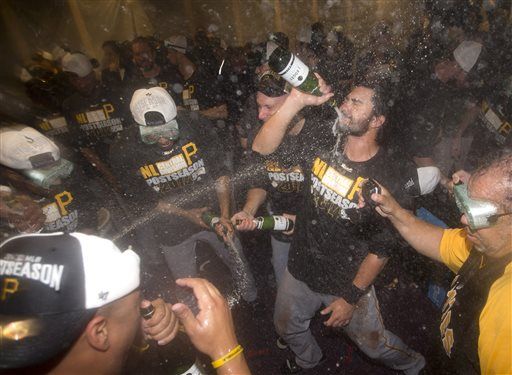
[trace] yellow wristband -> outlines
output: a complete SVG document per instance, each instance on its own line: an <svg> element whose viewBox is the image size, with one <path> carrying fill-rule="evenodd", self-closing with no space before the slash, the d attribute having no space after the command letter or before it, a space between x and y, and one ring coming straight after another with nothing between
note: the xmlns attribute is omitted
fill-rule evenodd
<svg viewBox="0 0 512 375"><path fill-rule="evenodd" d="M227 354L220 358L216 360L211 362L212 365L214 369L216 369L222 366L243 352L243 348L240 344L234 348L234 349L230 350Z"/></svg>

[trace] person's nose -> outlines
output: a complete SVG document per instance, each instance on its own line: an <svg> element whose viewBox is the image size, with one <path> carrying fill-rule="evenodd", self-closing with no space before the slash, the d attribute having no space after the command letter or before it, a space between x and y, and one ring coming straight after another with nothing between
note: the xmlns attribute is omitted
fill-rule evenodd
<svg viewBox="0 0 512 375"><path fill-rule="evenodd" d="M262 109L259 110L258 115L259 120L264 121L266 121L268 117L268 112L267 110L262 108Z"/></svg>
<svg viewBox="0 0 512 375"><path fill-rule="evenodd" d="M470 226L469 225L467 218L465 214L462 214L461 218L460 219L461 223L466 226Z"/></svg>

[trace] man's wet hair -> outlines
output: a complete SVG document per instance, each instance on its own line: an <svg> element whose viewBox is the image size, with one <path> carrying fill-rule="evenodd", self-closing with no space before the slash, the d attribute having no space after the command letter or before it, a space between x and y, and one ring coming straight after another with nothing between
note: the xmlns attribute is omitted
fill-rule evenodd
<svg viewBox="0 0 512 375"><path fill-rule="evenodd" d="M364 87L373 90L372 101L373 111L375 116L383 116L387 118L391 108L392 104L390 99L389 90L389 85L386 81L382 80L372 79L361 79L354 84L354 87Z"/></svg>
<svg viewBox="0 0 512 375"><path fill-rule="evenodd" d="M512 148L505 148L489 154L482 162L478 169L472 174L471 179L477 178L489 173L496 175L496 185L500 185L503 187L502 194L503 192L502 202L500 202L507 212L512 212Z"/></svg>
<svg viewBox="0 0 512 375"><path fill-rule="evenodd" d="M288 94L285 90L286 85L286 81L277 74L271 71L266 71L258 76L257 81L257 91L269 97L278 97Z"/></svg>

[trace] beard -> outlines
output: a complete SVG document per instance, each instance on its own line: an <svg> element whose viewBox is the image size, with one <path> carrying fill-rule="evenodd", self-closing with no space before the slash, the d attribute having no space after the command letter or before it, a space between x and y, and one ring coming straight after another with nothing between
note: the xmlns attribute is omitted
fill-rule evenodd
<svg viewBox="0 0 512 375"><path fill-rule="evenodd" d="M346 126L350 135L358 137L363 136L369 129L371 120L373 115L369 115L368 118L361 120L357 123L354 123L352 119L350 119L350 121Z"/></svg>

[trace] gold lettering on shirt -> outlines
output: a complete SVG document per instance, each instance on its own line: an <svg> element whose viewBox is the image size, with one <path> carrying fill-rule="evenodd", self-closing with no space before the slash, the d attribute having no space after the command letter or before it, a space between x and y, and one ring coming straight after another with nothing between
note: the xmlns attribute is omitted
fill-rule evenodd
<svg viewBox="0 0 512 375"><path fill-rule="evenodd" d="M192 163L191 156L192 156L197 153L198 150L196 144L192 142L189 142L189 143L183 146L182 145L182 150L185 157L188 165L192 165Z"/></svg>
<svg viewBox="0 0 512 375"><path fill-rule="evenodd" d="M314 175L315 175L321 179L323 178L323 174L324 175L327 168L327 163L323 161L319 158L316 158L314 162L312 170Z"/></svg>
<svg viewBox="0 0 512 375"><path fill-rule="evenodd" d="M110 114L114 112L115 109L112 104L108 103L103 105L103 108L105 116L108 119L110 119Z"/></svg>
<svg viewBox="0 0 512 375"><path fill-rule="evenodd" d="M355 181L341 174L331 167L329 166L321 180L324 185L335 192L342 197L346 197L349 190L352 186Z"/></svg>

